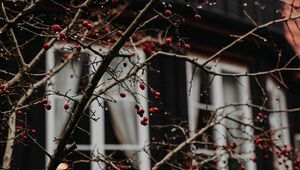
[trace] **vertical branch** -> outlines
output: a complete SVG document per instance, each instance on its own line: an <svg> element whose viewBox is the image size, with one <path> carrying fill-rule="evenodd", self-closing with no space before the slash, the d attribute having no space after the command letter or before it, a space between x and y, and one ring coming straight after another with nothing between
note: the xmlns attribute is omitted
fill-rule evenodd
<svg viewBox="0 0 300 170"><path fill-rule="evenodd" d="M18 61L19 69L21 69L23 71L25 71L27 67L27 65L25 63L20 49L19 46L17 39L12 28L10 30L11 35L13 39L14 45L15 43L16 50L18 54L17 56L16 54L17 63ZM2 12L4 16L4 18L8 21L9 19L6 12L3 1L1 4Z"/></svg>
<svg viewBox="0 0 300 170"><path fill-rule="evenodd" d="M24 61L24 59L20 49L19 46L17 39L14 33L13 29L11 29L10 32L12 36L14 43L15 44L18 55L16 55L16 58L18 62L19 68L19 70L20 68L22 72L26 72L28 67Z"/></svg>
<svg viewBox="0 0 300 170"><path fill-rule="evenodd" d="M84 94L75 110L73 115L68 122L65 129L52 158L49 163L47 169L52 170L56 169L60 162L64 157L64 151L68 141L73 132L81 118L83 114L88 108L88 103L89 99L93 96L93 93L98 83L107 69L112 60L118 55L119 51L127 40L132 36L141 23L143 19L154 7L154 5L160 0L152 0L148 2L148 3L126 30L119 40L118 40L110 50L107 55L104 59L102 63L96 71L94 75L89 83L86 88Z"/></svg>
<svg viewBox="0 0 300 170"><path fill-rule="evenodd" d="M12 112L8 117L8 133L6 145L5 152L3 158L3 163L2 165L3 169L10 169L10 164L12 159L13 147L15 139L15 135L16 117L16 112ZM12 103L9 97L7 97L8 102L11 107L12 105Z"/></svg>
<svg viewBox="0 0 300 170"><path fill-rule="evenodd" d="M5 150L3 158L3 163L2 165L4 169L9 169L12 158L13 151L13 147L15 140L15 135L16 129L15 131L16 125L16 113L13 111L9 116L8 114L8 118L7 125L8 123L7 140ZM10 32L11 33L13 40L14 44L15 44L18 55L16 55L17 62L19 66L20 71L25 71L27 67L27 66L24 61L22 54L19 48L18 42L14 33L13 29L11 27ZM1 4L2 15L3 13L4 18L8 21L9 18L8 18L3 2ZM9 97L7 95L7 99L8 101L10 106L12 106L13 105Z"/></svg>

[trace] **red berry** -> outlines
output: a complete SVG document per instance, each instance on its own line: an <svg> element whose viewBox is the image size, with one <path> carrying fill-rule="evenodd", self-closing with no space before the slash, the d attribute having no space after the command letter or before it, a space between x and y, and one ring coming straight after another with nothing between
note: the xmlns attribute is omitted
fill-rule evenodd
<svg viewBox="0 0 300 170"><path fill-rule="evenodd" d="M156 107L154 107L153 110L154 112L158 112L159 109Z"/></svg>
<svg viewBox="0 0 300 170"><path fill-rule="evenodd" d="M143 114L145 111L143 109L139 109L137 112L140 114Z"/></svg>
<svg viewBox="0 0 300 170"><path fill-rule="evenodd" d="M65 110L69 109L69 104L67 103L64 104L64 108Z"/></svg>
<svg viewBox="0 0 300 170"><path fill-rule="evenodd" d="M194 18L196 21L200 21L201 20L201 16L198 14L197 13L194 17Z"/></svg>
<svg viewBox="0 0 300 170"><path fill-rule="evenodd" d="M146 121L145 122L143 118L140 122L143 126L146 126L148 123Z"/></svg>
<svg viewBox="0 0 300 170"><path fill-rule="evenodd" d="M147 122L149 120L148 117L144 116L146 117L143 117L143 120Z"/></svg>
<svg viewBox="0 0 300 170"><path fill-rule="evenodd" d="M112 4L116 4L118 1L119 0L111 0Z"/></svg>
<svg viewBox="0 0 300 170"><path fill-rule="evenodd" d="M26 134L22 133L24 134L21 134L21 138L24 140L28 138Z"/></svg>
<svg viewBox="0 0 300 170"><path fill-rule="evenodd" d="M154 111L154 109L153 108L149 108L149 113L153 113Z"/></svg>
<svg viewBox="0 0 300 170"><path fill-rule="evenodd" d="M93 25L92 24L88 24L87 27L88 29L92 29L93 27Z"/></svg>
<svg viewBox="0 0 300 170"><path fill-rule="evenodd" d="M143 109L139 109L138 111L137 109L137 115L138 113L140 117L142 117L145 111Z"/></svg>
<svg viewBox="0 0 300 170"><path fill-rule="evenodd" d="M230 149L234 149L238 146L237 145L236 143L232 143L230 147L232 148Z"/></svg>
<svg viewBox="0 0 300 170"><path fill-rule="evenodd" d="M47 50L51 47L50 46L48 43L45 43L43 46L44 49Z"/></svg>
<svg viewBox="0 0 300 170"><path fill-rule="evenodd" d="M49 101L45 98L44 98L41 100L42 104L45 104Z"/></svg>
<svg viewBox="0 0 300 170"><path fill-rule="evenodd" d="M107 24L104 28L105 33L106 32L109 32L110 30L110 26L108 25Z"/></svg>
<svg viewBox="0 0 300 170"><path fill-rule="evenodd" d="M61 29L60 25L56 24L52 26L52 29L57 32L61 30Z"/></svg>
<svg viewBox="0 0 300 170"><path fill-rule="evenodd" d="M123 34L124 33L120 30L118 30L117 33L118 36L122 36Z"/></svg>
<svg viewBox="0 0 300 170"><path fill-rule="evenodd" d="M81 45L76 45L76 47L75 47L77 51L81 51Z"/></svg>
<svg viewBox="0 0 300 170"><path fill-rule="evenodd" d="M45 110L51 110L52 106L50 104L46 104L45 108L47 109Z"/></svg>
<svg viewBox="0 0 300 170"><path fill-rule="evenodd" d="M257 157L254 157L249 159L252 160L254 162L258 161L257 160Z"/></svg>
<svg viewBox="0 0 300 170"><path fill-rule="evenodd" d="M171 38L166 38L165 42L168 44L171 44L172 40Z"/></svg>
<svg viewBox="0 0 300 170"><path fill-rule="evenodd" d="M122 92L118 95L121 95L119 96L123 98L126 97L126 94Z"/></svg>
<svg viewBox="0 0 300 170"><path fill-rule="evenodd" d="M85 26L88 26L89 22L86 20L85 20L81 23Z"/></svg>
<svg viewBox="0 0 300 170"><path fill-rule="evenodd" d="M23 113L23 112L19 110L15 113L18 115L24 114Z"/></svg>
<svg viewBox="0 0 300 170"><path fill-rule="evenodd" d="M64 56L65 59L70 59L74 56L70 53L66 53Z"/></svg>
<svg viewBox="0 0 300 170"><path fill-rule="evenodd" d="M145 126L149 123L147 121L149 120L148 117L143 117L140 122L140 123Z"/></svg>
<svg viewBox="0 0 300 170"><path fill-rule="evenodd" d="M0 89L2 90L6 88L6 85L4 84L0 84Z"/></svg>
<svg viewBox="0 0 300 170"><path fill-rule="evenodd" d="M170 10L165 10L164 13L167 17L168 16L172 15L172 11Z"/></svg>
<svg viewBox="0 0 300 170"><path fill-rule="evenodd" d="M190 45L189 44L185 44L184 47L186 49L190 49Z"/></svg>
<svg viewBox="0 0 300 170"><path fill-rule="evenodd" d="M16 126L16 130L19 131L24 127L21 126Z"/></svg>
<svg viewBox="0 0 300 170"><path fill-rule="evenodd" d="M139 86L141 90L144 90L145 89L145 85L142 83L141 82Z"/></svg>
<svg viewBox="0 0 300 170"><path fill-rule="evenodd" d="M60 32L59 36L60 34L60 38L65 38L65 32Z"/></svg>
<svg viewBox="0 0 300 170"><path fill-rule="evenodd" d="M155 99L160 99L161 96L160 92L155 92Z"/></svg>

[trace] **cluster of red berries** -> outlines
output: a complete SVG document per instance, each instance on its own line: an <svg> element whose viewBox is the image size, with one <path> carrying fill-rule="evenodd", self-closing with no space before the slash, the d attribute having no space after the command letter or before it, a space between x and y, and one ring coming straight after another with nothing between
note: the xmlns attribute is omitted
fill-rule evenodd
<svg viewBox="0 0 300 170"><path fill-rule="evenodd" d="M140 120L141 125L145 126L148 125L148 119L149 121L148 117L144 116L141 120L141 122Z"/></svg>
<svg viewBox="0 0 300 170"><path fill-rule="evenodd" d="M125 98L126 97L126 93L124 92L120 92L119 95L121 98ZM139 86L141 90L144 90L145 88L145 84L144 83L140 83Z"/></svg>
<svg viewBox="0 0 300 170"><path fill-rule="evenodd" d="M150 112L148 113L154 113L159 111L159 108L157 107L150 107L148 111ZM161 96L160 92L156 91L154 94L154 98L156 99L160 99L161 97Z"/></svg>
<svg viewBox="0 0 300 170"><path fill-rule="evenodd" d="M115 33L119 36L122 36L123 34L124 33L120 30L119 30Z"/></svg>
<svg viewBox="0 0 300 170"><path fill-rule="evenodd" d="M268 118L268 115L265 113L259 112L256 117L256 121L262 122Z"/></svg>
<svg viewBox="0 0 300 170"><path fill-rule="evenodd" d="M295 161L294 159L294 170L299 170L300 164L300 159L296 159Z"/></svg>
<svg viewBox="0 0 300 170"><path fill-rule="evenodd" d="M161 96L160 92L155 92L154 96L156 100L157 99L160 99L161 97Z"/></svg>
<svg viewBox="0 0 300 170"><path fill-rule="evenodd" d="M153 113L158 112L159 108L158 110L158 107L150 107L149 109L149 113Z"/></svg>
<svg viewBox="0 0 300 170"><path fill-rule="evenodd" d="M47 110L51 110L52 107L51 104L49 104L47 99L45 98L44 97L41 101L41 103L45 105L45 109Z"/></svg>
<svg viewBox="0 0 300 170"><path fill-rule="evenodd" d="M74 47L78 52L80 52L82 48L81 45L80 46L79 44Z"/></svg>
<svg viewBox="0 0 300 170"><path fill-rule="evenodd" d="M36 132L36 129L32 128L30 128L26 129L22 126L17 125L16 127L16 131L20 133L21 131L20 137L22 140L26 140L28 137L27 133L28 135L30 132L33 136ZM26 134L25 132L26 130Z"/></svg>
<svg viewBox="0 0 300 170"><path fill-rule="evenodd" d="M41 103L45 105L46 110L51 110L52 107L51 104L49 104L47 99L45 98L44 97L41 101ZM67 103L65 103L63 107L64 107L65 111L66 110L70 108L70 105Z"/></svg>
<svg viewBox="0 0 300 170"><path fill-rule="evenodd" d="M136 106L136 110L138 115L141 117L143 117L143 116L145 112L146 111L138 106Z"/></svg>
<svg viewBox="0 0 300 170"><path fill-rule="evenodd" d="M187 50L189 50L191 48L189 44L184 42L178 42L177 44L180 44L178 46L182 44L183 43L183 48ZM173 40L172 37L169 37L165 39L165 43L169 45L171 45Z"/></svg>
<svg viewBox="0 0 300 170"><path fill-rule="evenodd" d="M284 165L286 169L290 169L289 162L290 159L292 162L292 158L295 158L294 162L293 160L294 166L294 170L298 170L299 169L300 161L300 160L294 157L295 155L295 151L293 147L290 147L286 145L285 145L281 148L276 148L279 149L275 152L278 159L277 163L280 165L284 164Z"/></svg>
<svg viewBox="0 0 300 170"><path fill-rule="evenodd" d="M59 35L61 39L65 38L66 35L65 32L61 32L59 31L61 31L61 26L57 24L54 24L52 27L52 28L55 32L59 32Z"/></svg>
<svg viewBox="0 0 300 170"><path fill-rule="evenodd" d="M25 140L29 137L25 134L27 133L22 133L21 135L21 139Z"/></svg>
<svg viewBox="0 0 300 170"><path fill-rule="evenodd" d="M256 143L254 144L258 145L258 148L262 151L264 151L264 159L268 159L269 157L269 155L272 150L273 149L269 146L272 146L273 143L271 139L269 138L256 138L254 142Z"/></svg>
<svg viewBox="0 0 300 170"><path fill-rule="evenodd" d="M93 28L93 25L86 20L85 19L82 23L85 28L89 29L89 30Z"/></svg>
<svg viewBox="0 0 300 170"><path fill-rule="evenodd" d="M171 10L167 9L164 11L164 15L168 17L172 15L173 14ZM194 16L194 20L196 21L200 21L201 20L201 16L199 14L195 14Z"/></svg>
<svg viewBox="0 0 300 170"><path fill-rule="evenodd" d="M142 49L146 54L148 54L152 55L154 52L158 51L157 47L160 45L162 45L154 42L147 42L143 44Z"/></svg>

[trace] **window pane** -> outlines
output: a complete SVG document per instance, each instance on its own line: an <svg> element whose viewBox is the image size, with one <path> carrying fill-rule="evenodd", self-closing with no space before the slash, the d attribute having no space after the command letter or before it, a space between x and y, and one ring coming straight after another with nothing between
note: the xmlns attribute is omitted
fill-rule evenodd
<svg viewBox="0 0 300 170"><path fill-rule="evenodd" d="M237 103L241 101L239 96L240 92L240 86L242 86L239 81L240 80L233 77L223 77L223 85L224 91L223 89L224 95L224 101L225 105L228 104Z"/></svg>
<svg viewBox="0 0 300 170"><path fill-rule="evenodd" d="M211 104L211 86L213 78L207 73L198 68L195 68L195 71L193 76L192 85L192 89L191 93L192 93L194 97L193 101L198 103L202 103ZM192 80L187 80L190 81Z"/></svg>
<svg viewBox="0 0 300 170"><path fill-rule="evenodd" d="M77 91L79 91L80 84L81 80L80 80L82 75L88 71L87 67L82 67L86 64L88 55L85 53L81 55L82 59L79 60L78 58L74 57L73 58L61 71L54 75L52 80L54 80L52 86L49 87L50 91L54 91L63 95L68 95L66 96L72 97L77 94ZM52 103L53 107L53 112L55 115L55 121L53 127L54 129L55 127L55 137L59 138L60 134L61 134L69 115L63 106L67 102L66 99L62 96L55 96L54 101L49 101ZM54 51L56 65L60 64L65 58L66 55L71 55L61 50L58 50ZM70 104L72 109L74 104ZM71 109L67 110L71 112ZM84 123L88 126L90 125L88 124Z"/></svg>
<svg viewBox="0 0 300 170"><path fill-rule="evenodd" d="M59 137L63 132L66 122L68 119L70 115L69 115L73 108L76 108L77 104L75 104L72 102L70 102L70 106L72 106L67 110L64 109L64 103L66 103L65 99L61 98L58 98L54 101L56 102L55 109L55 119L56 119L55 123L55 127L56 137ZM71 137L68 142L70 144L74 142L76 142L76 144L90 144L90 119L88 116L88 112L83 116L79 122L77 127L74 131L73 135Z"/></svg>
<svg viewBox="0 0 300 170"><path fill-rule="evenodd" d="M57 97L54 102L53 105L54 112L53 112L55 115L55 121L53 127L55 130L55 137L58 138L59 138L65 125L66 121L69 117L69 115L66 111L63 106L65 102L65 100L61 97Z"/></svg>
<svg viewBox="0 0 300 170"><path fill-rule="evenodd" d="M135 106L135 102L125 99L118 98L116 102L117 103L110 102L106 102L107 109L105 111L105 143L110 144L138 144L138 126L141 126L137 123L137 119L138 115L136 113Z"/></svg>
<svg viewBox="0 0 300 170"><path fill-rule="evenodd" d="M213 128L209 128L204 134L199 136L196 140L196 142L195 146L197 146L197 148L201 148L212 149L213 147ZM205 110L197 109L198 112L196 112L195 121L196 119L195 125L196 123L196 128L194 132L196 133L201 129L205 127L212 117L210 116L212 115L210 111Z"/></svg>
<svg viewBox="0 0 300 170"><path fill-rule="evenodd" d="M90 144L90 121L91 121L89 117L85 115L81 118L81 119L76 129L75 129L72 137L73 137L77 144ZM87 113L86 113L87 115L89 114Z"/></svg>
<svg viewBox="0 0 300 170"><path fill-rule="evenodd" d="M241 139L243 136L243 129L244 127L238 122L243 122L243 115L242 111L240 107L234 107L233 106L225 108L225 113L229 118L230 119L226 119L227 135L228 144L230 145L234 143L238 146L235 150L239 153L241 153L241 149L240 145ZM236 103L241 103L240 94L241 96L241 90L240 90L242 85L240 84L239 79L232 77L223 77L223 85L224 91L223 89L224 97L224 105ZM231 165L233 166L236 164L234 163Z"/></svg>
<svg viewBox="0 0 300 170"><path fill-rule="evenodd" d="M55 81L53 89L55 91L57 91L63 94L74 95L78 92L77 91L79 84L82 71L83 62L74 57L73 58L75 59L73 59L59 72L54 76L54 81ZM64 55L69 55L61 51L56 50L55 53L55 63L57 64L61 63L64 59Z"/></svg>
<svg viewBox="0 0 300 170"><path fill-rule="evenodd" d="M115 81L122 76L128 74L131 70L131 69L136 63L137 58L133 58L127 59L128 58L116 57L111 63L109 68L110 68L103 76L102 80L103 84L108 84ZM120 91L130 91L133 93L137 92L136 91L136 81L137 83L138 79L128 79L124 81L123 81L118 85L114 87L109 90L110 95L118 95Z"/></svg>

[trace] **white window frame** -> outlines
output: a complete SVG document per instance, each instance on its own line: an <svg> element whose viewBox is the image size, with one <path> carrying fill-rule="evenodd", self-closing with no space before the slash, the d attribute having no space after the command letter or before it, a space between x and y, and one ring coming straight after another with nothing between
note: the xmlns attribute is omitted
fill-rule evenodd
<svg viewBox="0 0 300 170"><path fill-rule="evenodd" d="M105 144L105 128L104 121L105 119L104 108L100 106L97 101L94 101L89 108L95 112L95 117L101 117L96 121L90 119L90 130L91 136L89 145L77 144L77 150L88 150L93 151L97 154L105 155L105 151L108 150L122 151L123 150L136 150L138 155L139 163L139 169L150 170L151 166L150 159L148 154L149 150L148 146L150 141L149 130L149 125L145 126L141 125L138 118L137 120L138 134L138 144ZM53 140L55 136L55 127L54 101L57 96L49 95L48 100L53 102L51 110L45 110L46 126L46 130L45 141L46 149L48 153L53 154L56 144L54 144ZM53 68L55 64L55 50L61 50L61 46L62 47L70 44L56 44L46 52L46 71L47 71ZM145 111L144 115L148 117L148 104L147 100L144 96L148 96L146 88L144 91L137 87L137 92L141 95L136 95L139 101L141 106ZM91 170L96 170L100 168L105 170L105 164L101 163L93 162L91 165ZM90 60L93 61L95 54L87 49L82 49L81 52L86 53L90 56ZM146 82L147 80L147 72L138 71L140 72L137 73L141 79ZM146 58L145 54L139 49L137 52L142 62ZM89 68L89 72L91 73L95 71L91 64ZM93 49L101 48L102 47L96 46L92 46ZM50 87L46 86L46 94L50 89ZM54 78L53 77L50 81L55 84ZM48 161L49 163L49 158L46 156L46 165ZM98 98L100 102L104 103L103 99ZM93 65L96 69L100 65Z"/></svg>
<svg viewBox="0 0 300 170"><path fill-rule="evenodd" d="M269 114L269 120L270 128L275 131L272 135L272 139L276 145L280 146L278 147L283 147L284 145L291 146L289 127L288 117L288 113L286 112L275 112ZM285 110L287 109L286 100L285 94L283 89L273 80L271 78L267 78L266 81L266 88L269 96L270 108L273 110ZM276 153L277 152L273 152L274 162L273 164L275 169L282 170L286 170L285 164L282 163L281 165L277 164L280 160L282 162L282 157L280 158L279 159ZM289 169L293 169L293 165L292 161L288 160L285 163L289 165ZM278 135L282 136L279 140ZM273 149L276 150L276 148Z"/></svg>
<svg viewBox="0 0 300 170"><path fill-rule="evenodd" d="M295 147L295 151L299 153L300 151L300 134L298 133L294 135L294 141Z"/></svg>
<svg viewBox="0 0 300 170"><path fill-rule="evenodd" d="M215 76L211 85L211 93L212 91L211 102L212 108L218 108L225 105L224 99L222 93L223 95L223 81L222 76ZM206 66L208 66L213 69L213 71L221 73L223 69L223 71L230 73L247 73L248 71L247 67L231 63L224 62L213 61ZM244 152L249 151L248 154L243 154L242 156L245 161L245 166L246 170L255 170L257 169L255 161L251 161L248 159L255 157L255 146L253 141L249 140L242 145ZM211 155L216 153L218 156L217 168L221 170L228 170L227 162L228 164L228 155L225 150L221 149L213 150L203 149L199 149L195 152ZM214 139L218 146L227 146L227 134L226 129L223 125L217 124L218 125L214 125ZM242 92L239 97L242 100L241 103L248 103L250 94L250 83L248 77L240 77L239 82L243 85ZM193 110L198 109L197 104L199 106L200 103L194 102L194 95L192 91L187 97L188 103L188 117L193 119ZM252 112L250 107L244 106L240 107L243 111L244 115L243 122L249 124L253 124ZM193 69L192 63L186 62L187 86L187 94L189 94L190 82L192 75L192 67ZM206 57L193 54L189 56L197 56L197 62L201 63L205 62ZM250 126L246 126L245 129L250 136L254 136L254 130ZM197 125L193 125L193 122L189 118L189 127L194 127ZM224 112L221 110L216 113L220 115L219 118ZM225 119L221 120L221 124L225 124ZM190 135L194 134L193 133L190 128Z"/></svg>

